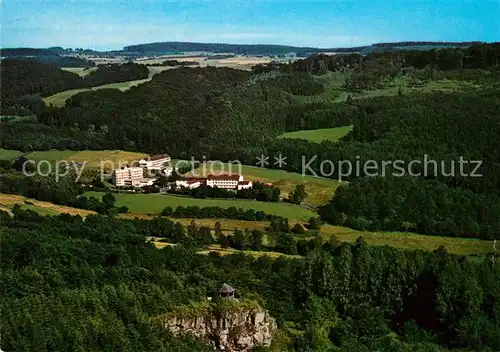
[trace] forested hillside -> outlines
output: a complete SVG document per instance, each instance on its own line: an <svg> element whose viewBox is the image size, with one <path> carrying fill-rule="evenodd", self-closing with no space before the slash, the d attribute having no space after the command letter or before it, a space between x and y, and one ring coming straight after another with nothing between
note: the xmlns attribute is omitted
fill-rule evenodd
<svg viewBox="0 0 500 352"><path fill-rule="evenodd" d="M182 68L163 72L154 76L152 81L124 92L113 90L103 90L78 94L67 101L67 108L49 109L39 117L40 122L62 129L73 129L75 133L82 132L92 138L97 136L87 133L89 129L98 131L105 125L108 132L90 148L99 148L104 143L123 149L150 151L168 150L170 154L185 156L210 152L223 143L228 148L238 145L250 146L258 141L264 141L271 137L269 131L278 131L275 121L284 120L285 108L288 104L288 96L280 90L264 90L260 85L248 86L244 83L249 77L249 73L230 69L200 68Z"/></svg>
<svg viewBox="0 0 500 352"><path fill-rule="evenodd" d="M25 115L41 113L44 103L39 98L67 90L97 86L106 84L148 78L149 72L146 66L132 63L120 65L110 65L100 66L85 77L63 70L53 65L24 59L10 59L2 61L0 66L2 81L1 98L3 115Z"/></svg>
<svg viewBox="0 0 500 352"><path fill-rule="evenodd" d="M500 280L498 264L488 259L480 263L472 262L465 258L449 255L443 249L434 253L398 250L385 247L367 247L361 237L356 244L340 244L334 241L313 246L306 258L296 259L262 257L258 259L245 255L226 256L197 254L197 243L184 234L179 245L158 250L145 237L170 232L183 233L184 228L169 221L126 220L90 215L84 220L78 216L42 217L33 212L14 209L14 218L0 211L0 232L2 239L2 295L1 346L3 350L60 351L93 351L112 350L137 351L210 351L199 341L185 337L173 337L153 319L184 304L194 311L225 282L235 286L240 296L257 299L277 320L279 330L269 351L444 351L455 348L490 351L500 349L500 307L498 297Z"/></svg>
<svg viewBox="0 0 500 352"><path fill-rule="evenodd" d="M98 86L112 83L123 82L147 78L149 74L149 69L145 66L129 62L121 65L114 64L98 66L97 70L92 71L87 75L84 78L88 85L93 86Z"/></svg>
<svg viewBox="0 0 500 352"><path fill-rule="evenodd" d="M499 210L500 182L499 120L500 100L498 59L500 44L478 44L467 48L372 54L367 56L353 55L320 56L283 65L259 67L252 73L225 68L181 68L156 74L151 81L126 91L104 90L81 93L71 97L64 108L48 108L38 114L38 122L28 121L0 122L0 147L19 150L76 149L118 149L154 153L166 152L177 158L202 158L239 161L252 165L261 154L275 156L282 154L287 157L286 170L321 174L323 160L336 165L341 161L349 161L352 165L372 160L380 166L382 162L399 160L406 166L418 159L400 180L393 180L396 168L389 163L380 181L362 169L349 175L337 168L325 176L349 180L351 185L341 188L322 213L325 220L361 229L415 231L427 234L489 238L498 238L500 226ZM354 125L352 132L340 141L311 142L304 140L276 138L284 132L347 126ZM438 86L444 82L453 86L442 91L418 87ZM333 73L346 78L342 83L328 81ZM424 157L435 161L424 174ZM482 162L476 171L476 164L458 165L460 160ZM469 177L474 170L480 177ZM311 161L304 171L304 161Z"/></svg>
<svg viewBox="0 0 500 352"><path fill-rule="evenodd" d="M82 78L75 74L60 69L56 67L40 63L35 61L21 60L2 60L0 67L2 80L2 87L1 92L2 102L6 99L18 98L29 95L37 95L46 96L60 91L85 87L86 85Z"/></svg>
<svg viewBox="0 0 500 352"><path fill-rule="evenodd" d="M358 52L369 53L375 51L389 51L402 50L414 48L427 49L453 47L467 47L473 44L477 44L480 42L408 42L378 43L366 46L339 48L326 48L300 47L281 45L249 44L200 43L186 42L157 42L152 43L133 45L124 47L123 52L128 54L133 53L155 53L159 54L175 52L179 52L202 51L218 53L232 53L250 55L278 55L282 54L295 53L299 56L320 52Z"/></svg>
<svg viewBox="0 0 500 352"><path fill-rule="evenodd" d="M272 62L265 65L255 65L253 71L259 73L280 70L286 72L294 71L321 74L344 68L355 68L358 75L366 76L377 83L382 79L401 73L400 69L407 68L420 69L427 68L437 70L480 69L487 69L492 66L498 68L500 61L500 43L477 43L468 47L455 47L427 50L411 50L373 52L367 55L363 55L359 53L354 53L347 55L329 55L319 54L289 63ZM372 88L368 86L362 88Z"/></svg>

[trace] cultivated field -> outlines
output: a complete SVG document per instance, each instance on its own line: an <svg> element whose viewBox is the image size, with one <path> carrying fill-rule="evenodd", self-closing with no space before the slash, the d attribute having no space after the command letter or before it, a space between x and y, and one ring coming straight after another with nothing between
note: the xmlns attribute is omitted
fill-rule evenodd
<svg viewBox="0 0 500 352"><path fill-rule="evenodd" d="M313 142L319 143L323 141L337 141L348 134L353 129L353 125L349 125L351 126L347 126L332 128L321 129L311 130L301 130L282 134L277 138L304 139Z"/></svg>
<svg viewBox="0 0 500 352"><path fill-rule="evenodd" d="M314 207L325 204L330 200L340 183L336 180L315 177L308 175L304 176L298 173L289 172L282 170L262 168L258 167L243 165L241 171L247 180L257 181L267 183L271 183L281 189L281 196L287 198L289 193L293 191L296 185L301 184L305 184L308 196L304 202L305 205ZM208 162L186 175L188 176L197 176L206 177L210 172L219 173L231 173L236 174L240 172L237 164L233 164L212 162Z"/></svg>
<svg viewBox="0 0 500 352"><path fill-rule="evenodd" d="M224 199L200 199L173 195L153 194L115 194L118 206L126 205L130 211L135 213L158 214L167 206L174 208L181 206L197 206L201 207L216 206L223 208L227 208L232 207L241 208L245 210L252 209L256 211L262 211L266 213L293 219L305 221L312 217L317 216L315 212L292 204L280 203L263 202L248 200ZM102 197L103 193L95 192L85 192L86 196Z"/></svg>

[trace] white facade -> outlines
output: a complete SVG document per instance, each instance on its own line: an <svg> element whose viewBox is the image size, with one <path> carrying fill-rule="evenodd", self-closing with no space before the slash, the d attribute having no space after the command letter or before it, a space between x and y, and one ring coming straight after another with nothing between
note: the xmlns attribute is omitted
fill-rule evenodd
<svg viewBox="0 0 500 352"><path fill-rule="evenodd" d="M173 167L166 167L163 171L166 177L168 177L172 175L174 170Z"/></svg>
<svg viewBox="0 0 500 352"><path fill-rule="evenodd" d="M236 189L238 188L238 184L244 180L243 176L241 175L209 175L206 181L206 185L210 187L215 187L225 189Z"/></svg>
<svg viewBox="0 0 500 352"><path fill-rule="evenodd" d="M191 180L189 179L185 180L179 180L175 181L175 184L177 188L185 188L192 189L197 188L201 186L201 184L200 180L194 179Z"/></svg>
<svg viewBox="0 0 500 352"><path fill-rule="evenodd" d="M246 189L250 189L254 186L253 185L251 181L241 181L243 182L239 182L237 188L239 190Z"/></svg>
<svg viewBox="0 0 500 352"><path fill-rule="evenodd" d="M114 170L112 176L113 184L116 186L132 186L139 187L143 179L143 169L140 167L126 167Z"/></svg>
<svg viewBox="0 0 500 352"><path fill-rule="evenodd" d="M150 186L154 185L154 182L157 180L154 178L145 178L141 180L139 187Z"/></svg>

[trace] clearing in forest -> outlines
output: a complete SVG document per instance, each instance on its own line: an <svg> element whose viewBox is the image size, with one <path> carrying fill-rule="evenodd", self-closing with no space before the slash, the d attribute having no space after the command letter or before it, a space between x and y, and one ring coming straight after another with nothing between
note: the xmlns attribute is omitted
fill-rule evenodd
<svg viewBox="0 0 500 352"><path fill-rule="evenodd" d="M310 130L301 130L292 132L288 132L281 135L277 138L301 139L308 140L312 142L319 143L323 141L337 141L346 136L353 128L353 124L348 126L330 128Z"/></svg>

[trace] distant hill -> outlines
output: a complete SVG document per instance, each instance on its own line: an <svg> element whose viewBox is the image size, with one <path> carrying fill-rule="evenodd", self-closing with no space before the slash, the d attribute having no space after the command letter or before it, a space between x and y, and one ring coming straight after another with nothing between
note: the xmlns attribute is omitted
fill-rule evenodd
<svg viewBox="0 0 500 352"><path fill-rule="evenodd" d="M253 44L235 44L213 43L178 42L177 42L158 42L154 43L142 44L123 47L123 51L134 53L154 54L156 53L161 54L173 52L180 52L199 51L215 53L230 53L256 55L257 54L283 54L300 51L301 52L313 52L318 50L317 48L309 47L300 47L281 45Z"/></svg>
<svg viewBox="0 0 500 352"><path fill-rule="evenodd" d="M29 56L42 56L55 55L59 52L55 51L57 50L38 48L5 48L0 50L0 56L3 57Z"/></svg>
<svg viewBox="0 0 500 352"><path fill-rule="evenodd" d="M353 47L345 47L323 48L265 44L238 44L216 43L182 42L160 42L140 44L127 46L120 50L113 50L105 52L100 52L89 49L65 49L61 47L41 48L8 48L0 49L0 58L30 59L60 67L84 67L93 66L92 62L76 57L76 53L91 53L98 56L102 54L122 55L131 59L140 56L149 55L149 56L170 54L175 53L179 54L187 52L230 53L242 55L262 55L266 56L281 55L292 53L300 57L306 57L318 53L327 52L368 54L374 52L409 50L423 50L458 47L468 47L482 42L446 42L415 41L411 42L392 42Z"/></svg>
<svg viewBox="0 0 500 352"><path fill-rule="evenodd" d="M67 56L70 52L60 47L54 47L50 48L6 48L0 50L0 56L4 59L11 59L35 61L59 67L84 67L93 66L93 63L87 60L74 56Z"/></svg>
<svg viewBox="0 0 500 352"><path fill-rule="evenodd" d="M152 55L156 55L165 54L173 52L191 52L198 51L216 53L230 53L252 55L279 55L293 52L300 56L305 56L320 52L343 52L347 53L356 52L367 53L375 51L392 51L408 49L426 50L434 48L453 47L466 47L481 42L408 42L378 43L366 46L334 48L301 47L281 45L253 44L236 44L214 43L178 42L160 42L134 45L124 47L123 51L131 54L136 53Z"/></svg>

